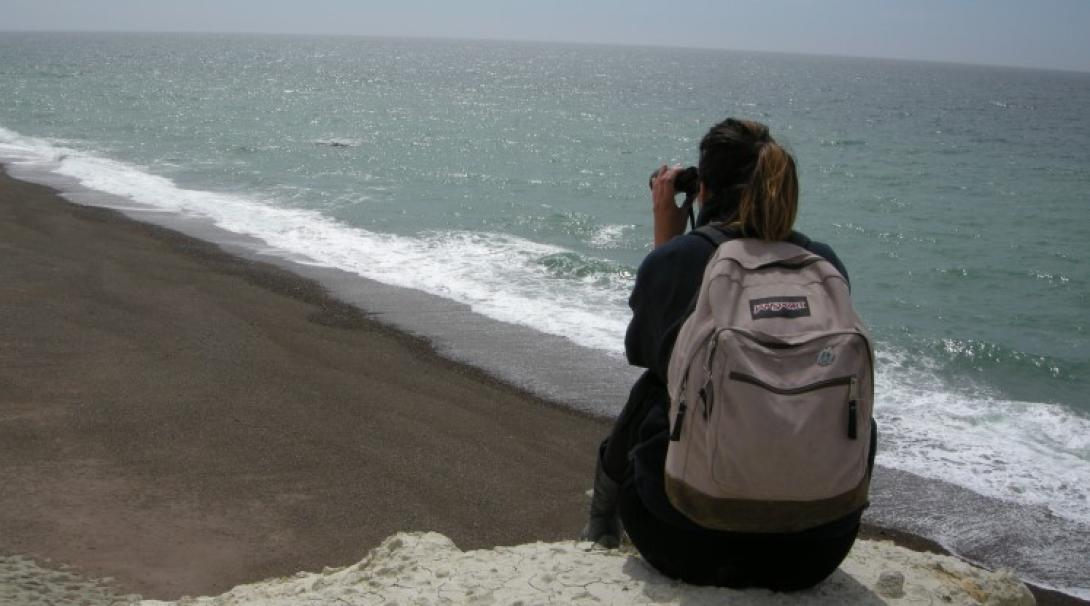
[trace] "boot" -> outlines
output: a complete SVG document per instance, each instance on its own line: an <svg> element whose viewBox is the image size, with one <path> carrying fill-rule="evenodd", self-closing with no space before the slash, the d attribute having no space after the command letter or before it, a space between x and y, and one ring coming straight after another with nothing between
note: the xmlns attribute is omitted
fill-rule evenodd
<svg viewBox="0 0 1090 606"><path fill-rule="evenodd" d="M609 549L617 548L620 544L622 532L621 523L617 513L617 500L620 486L606 474L599 458L596 466L593 493L590 505L588 522L581 532L580 540L590 541Z"/></svg>

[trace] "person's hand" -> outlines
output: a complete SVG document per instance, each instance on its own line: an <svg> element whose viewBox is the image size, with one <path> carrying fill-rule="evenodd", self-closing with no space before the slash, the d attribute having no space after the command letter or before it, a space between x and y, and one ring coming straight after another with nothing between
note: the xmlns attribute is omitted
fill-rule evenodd
<svg viewBox="0 0 1090 606"><path fill-rule="evenodd" d="M681 166L677 165L669 168L664 164L653 179L651 189L652 193L654 246L658 247L684 232L686 220L688 216L688 207L684 206L678 207L675 201L674 177L681 171Z"/></svg>

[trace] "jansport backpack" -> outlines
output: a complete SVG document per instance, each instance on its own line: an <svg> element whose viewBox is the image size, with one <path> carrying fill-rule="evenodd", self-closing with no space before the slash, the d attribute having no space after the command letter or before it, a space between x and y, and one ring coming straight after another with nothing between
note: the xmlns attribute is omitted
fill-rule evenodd
<svg viewBox="0 0 1090 606"><path fill-rule="evenodd" d="M846 280L829 261L795 244L746 238L729 240L713 226L697 230L718 244L706 268L695 307L678 334L668 367L671 432L665 467L666 494L674 507L703 528L739 532L786 533L804 530L842 517L866 505L870 480L868 466L873 400L873 355L867 331L852 305Z"/></svg>

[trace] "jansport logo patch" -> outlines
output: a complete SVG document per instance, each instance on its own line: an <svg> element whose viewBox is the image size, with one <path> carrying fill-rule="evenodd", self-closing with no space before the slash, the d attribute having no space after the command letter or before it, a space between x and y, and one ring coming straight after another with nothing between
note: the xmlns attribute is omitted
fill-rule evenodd
<svg viewBox="0 0 1090 606"><path fill-rule="evenodd" d="M811 316L807 298L803 296L793 296L789 297L774 297L749 300L752 319L759 319L773 317L794 318Z"/></svg>

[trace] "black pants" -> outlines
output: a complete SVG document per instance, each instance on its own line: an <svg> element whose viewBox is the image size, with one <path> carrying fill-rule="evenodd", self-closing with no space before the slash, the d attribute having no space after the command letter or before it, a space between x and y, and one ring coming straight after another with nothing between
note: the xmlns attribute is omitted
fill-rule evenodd
<svg viewBox="0 0 1090 606"><path fill-rule="evenodd" d="M645 508L630 478L622 486L619 501L620 516L626 532L645 560L664 575L695 585L709 585L735 588L758 587L779 591L791 591L809 588L819 583L835 571L851 549L858 532L858 523L841 534L818 538L799 538L792 535L750 535L712 531L687 531L661 521Z"/></svg>
<svg viewBox="0 0 1090 606"><path fill-rule="evenodd" d="M616 419L610 434L602 443L599 451L603 468L608 476L616 482L623 482L631 473L628 455L631 450L639 441L639 433L640 427L652 407L661 405L668 400L668 394L664 386L648 370L634 384L624 408Z"/></svg>
<svg viewBox="0 0 1090 606"><path fill-rule="evenodd" d="M609 437L602 442L599 453L604 471L613 479L621 483L618 506L622 523L628 535L645 560L666 576L696 585L711 585L735 588L759 587L780 591L800 590L815 586L835 571L851 549L859 529L858 522L838 526L837 532L808 531L795 534L761 534L731 533L700 529L686 530L661 520L645 507L635 488L628 453L638 442L640 426L652 406L661 406L668 396L659 382L646 372L634 386L624 409L618 417ZM873 419L868 474L872 470L876 451L877 428Z"/></svg>

